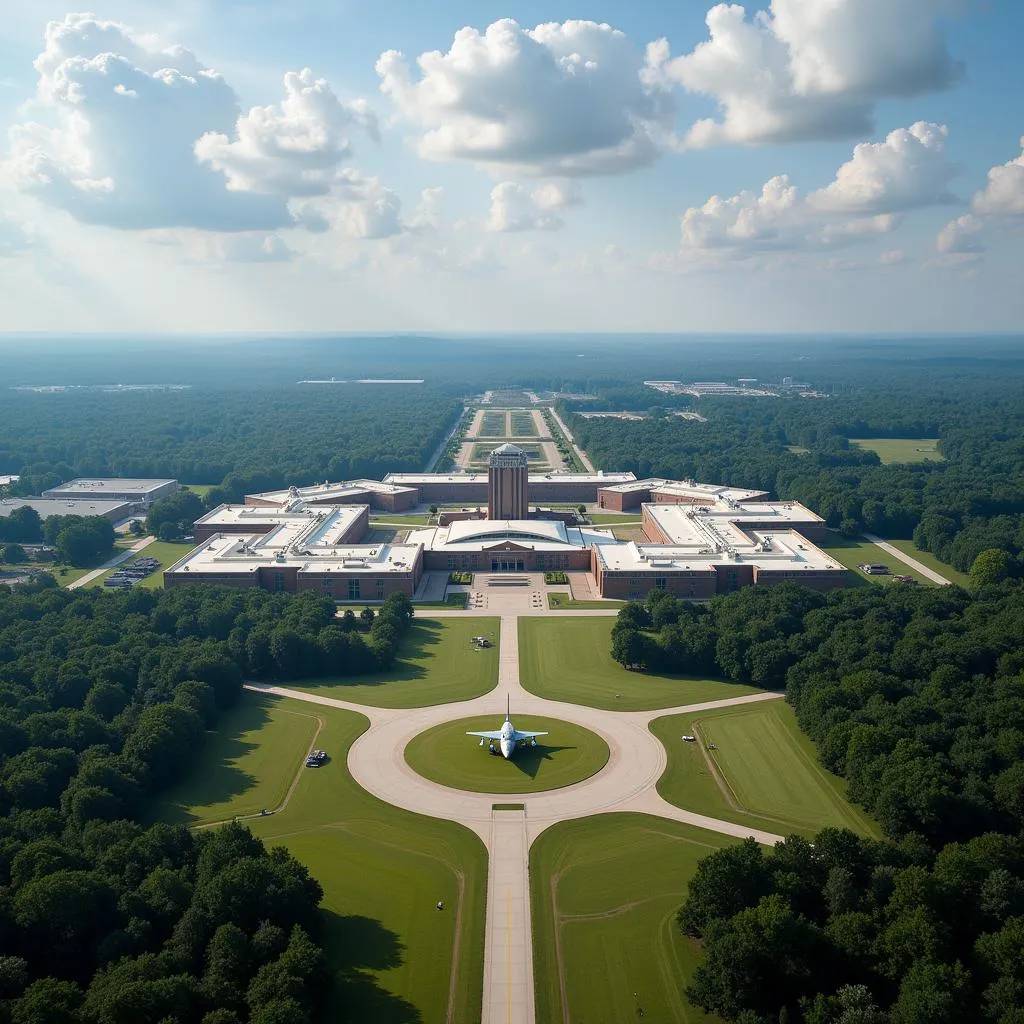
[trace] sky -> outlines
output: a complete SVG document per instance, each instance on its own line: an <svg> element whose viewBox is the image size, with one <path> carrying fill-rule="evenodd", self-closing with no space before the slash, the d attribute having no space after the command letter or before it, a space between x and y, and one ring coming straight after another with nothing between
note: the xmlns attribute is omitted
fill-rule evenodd
<svg viewBox="0 0 1024 1024"><path fill-rule="evenodd" d="M48 0L0 0L0 330L11 332L561 332L565 331L855 333L1020 332L1024 319L1024 61L1024 5L1017 0L771 0L762 6L654 0L537 3L446 0L112 0L88 14Z"/></svg>

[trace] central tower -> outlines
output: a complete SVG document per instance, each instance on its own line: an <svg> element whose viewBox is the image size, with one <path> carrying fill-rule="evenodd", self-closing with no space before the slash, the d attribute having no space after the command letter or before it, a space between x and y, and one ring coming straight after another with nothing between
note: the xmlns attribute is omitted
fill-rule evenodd
<svg viewBox="0 0 1024 1024"><path fill-rule="evenodd" d="M506 443L490 452L488 462L488 520L524 520L528 518L528 459L526 453L517 446Z"/></svg>

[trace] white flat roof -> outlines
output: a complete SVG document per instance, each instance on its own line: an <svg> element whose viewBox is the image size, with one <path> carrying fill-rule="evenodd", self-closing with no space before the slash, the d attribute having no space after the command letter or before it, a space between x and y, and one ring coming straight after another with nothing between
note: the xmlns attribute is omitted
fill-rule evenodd
<svg viewBox="0 0 1024 1024"><path fill-rule="evenodd" d="M712 500L722 498L743 502L766 496L768 491L736 488L720 485L707 484L690 481L675 481L662 478L646 478L604 488L612 492L627 493L643 490L655 490L659 492Z"/></svg>
<svg viewBox="0 0 1024 1024"><path fill-rule="evenodd" d="M297 567L300 573L320 574L334 572L345 573L364 572L368 574L411 573L422 550L418 545L366 544L335 546L295 546L293 534L283 529L277 529L265 537L259 536L217 534L172 565L166 572L177 574L192 573L214 573L224 575L243 575L256 572L261 568L284 567Z"/></svg>
<svg viewBox="0 0 1024 1024"><path fill-rule="evenodd" d="M434 483L468 484L477 483L487 483L488 473L467 473L445 474L417 473L398 473L388 474L384 479L389 483L417 486ZM530 486L544 482L567 483L621 483L634 480L636 475L629 473L531 473L529 478ZM528 439L524 439L524 443L528 443Z"/></svg>
<svg viewBox="0 0 1024 1024"><path fill-rule="evenodd" d="M279 534L281 544L301 544L308 547L329 547L343 537L369 506L363 505L335 506L307 506L280 508L267 506L221 505L197 520L196 525L224 528L251 525L254 533L259 532L268 524Z"/></svg>
<svg viewBox="0 0 1024 1024"><path fill-rule="evenodd" d="M133 491L148 492L169 484L174 484L178 481L171 479L115 478L79 478L62 484L47 491L47 496L58 495L63 491L88 491L100 496L106 491Z"/></svg>
<svg viewBox="0 0 1024 1024"><path fill-rule="evenodd" d="M410 531L407 541L412 544L422 544L426 550L461 552L481 551L507 540L535 550L550 551L589 547L593 545L619 543L611 532L592 528L566 527L562 522L538 520L494 521L482 520L458 521L446 527L431 527Z"/></svg>
<svg viewBox="0 0 1024 1024"><path fill-rule="evenodd" d="M823 520L797 502L731 503L725 499L711 505L649 504L645 506L649 515L663 532L675 543L700 544L699 538L704 538L704 543L742 544L746 533L743 527L745 521L760 525L778 523L778 530L789 530L809 523L818 524Z"/></svg>
<svg viewBox="0 0 1024 1024"><path fill-rule="evenodd" d="M7 517L18 508L25 506L35 509L42 520L54 516L76 515L81 516L108 516L112 513L122 509L127 511L131 504L121 499L63 498L26 497L28 498L10 498L0 499L0 517Z"/></svg>
<svg viewBox="0 0 1024 1024"><path fill-rule="evenodd" d="M331 499L342 499L355 494L368 492L392 494L412 489L374 480L361 479L349 481L328 482L304 487L283 489L250 495L255 498L283 503L295 498L320 502Z"/></svg>
<svg viewBox="0 0 1024 1024"><path fill-rule="evenodd" d="M719 566L738 565L754 565L760 572L847 571L837 561L793 530L777 533L737 531L745 540L719 552L699 544L681 544L663 545L627 543L597 547L597 554L605 569L618 572L697 571L710 571Z"/></svg>

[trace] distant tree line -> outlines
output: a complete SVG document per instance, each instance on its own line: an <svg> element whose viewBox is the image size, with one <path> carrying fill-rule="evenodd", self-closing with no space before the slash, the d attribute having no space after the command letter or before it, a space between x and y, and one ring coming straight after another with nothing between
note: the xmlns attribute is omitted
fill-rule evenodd
<svg viewBox="0 0 1024 1024"><path fill-rule="evenodd" d="M1018 1024L1024 1016L1024 801L1024 586L1005 580L972 593L956 587L847 589L823 595L789 584L773 588L747 588L698 608L663 594L623 608L613 632L613 649L620 661L631 643L641 666L682 673L712 673L760 686L786 685L786 695L825 767L847 779L849 798L872 814L887 838L877 843L841 830L825 830L811 843L794 836L768 854L752 843L716 853L702 861L679 917L683 930L702 939L704 958L688 993L697 1006L743 1024L957 1024L964 1021Z"/></svg>
<svg viewBox="0 0 1024 1024"><path fill-rule="evenodd" d="M365 671L388 662L413 613L407 598L388 598L378 613L336 620L334 604L310 596L202 588L117 593L61 590L46 576L34 584L0 589L0 1019L15 1024L167 1024L281 1024L314 1019L328 983L316 911L322 892L306 870L282 849L268 851L241 825L199 834L178 826L141 824L143 805L187 770L206 733L239 697L243 678L281 673L342 674L355 669L348 659L362 657Z"/></svg>
<svg viewBox="0 0 1024 1024"><path fill-rule="evenodd" d="M289 389L287 395L275 390L133 393L5 394L3 419L0 423L0 474L20 474L22 479L9 488L14 495L33 495L76 476L169 477L185 482L222 484L221 500L239 500L247 491L310 484L327 479L378 478L390 472L420 471L461 412L462 404L425 387L367 388Z"/></svg>
<svg viewBox="0 0 1024 1024"><path fill-rule="evenodd" d="M889 537L913 539L916 545L966 573L981 552L997 548L1008 552L1007 575L1024 574L1024 408L1019 400L1023 381L1019 369L1002 376L932 377L894 367L886 380L859 394L822 400L778 399L702 399L696 407L708 422L696 422L669 415L638 421L583 418L562 405L577 439L600 469L633 471L640 477L688 478L768 491L780 498L799 500L849 536L865 530ZM850 445L849 438L937 438L945 462L882 465L876 453Z"/></svg>

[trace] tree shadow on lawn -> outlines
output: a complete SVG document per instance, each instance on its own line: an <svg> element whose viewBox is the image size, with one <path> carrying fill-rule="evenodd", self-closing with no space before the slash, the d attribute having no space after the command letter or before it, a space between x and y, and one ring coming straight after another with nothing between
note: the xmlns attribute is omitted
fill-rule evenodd
<svg viewBox="0 0 1024 1024"><path fill-rule="evenodd" d="M242 734L262 728L269 720L270 700L257 697L249 699L248 695L223 718L217 730L207 731L197 760L186 769L182 778L153 804L153 819L174 824L191 824L201 819L189 807L204 807L222 803L243 795L258 781L254 776L231 763L256 748L259 744L242 740ZM225 727L237 735L225 735ZM211 747L216 750L216 758L210 756Z"/></svg>
<svg viewBox="0 0 1024 1024"><path fill-rule="evenodd" d="M362 1024L372 1021L376 1024L421 1024L422 1018L419 1010L406 1000L383 989L370 972L397 968L405 962L405 950L398 935L383 926L379 921L359 915L342 915L323 910L324 946L328 962L333 971L333 983L328 999L326 1019Z"/></svg>
<svg viewBox="0 0 1024 1024"><path fill-rule="evenodd" d="M409 631L401 640L397 659L391 668L385 672L374 674L359 674L339 677L335 676L298 680L304 688L362 686L380 686L395 682L423 679L427 674L427 670L423 665L415 663L417 659L427 659L432 653L431 649L440 643L444 624L434 621L414 620Z"/></svg>
<svg viewBox="0 0 1024 1024"><path fill-rule="evenodd" d="M552 755L561 751L578 749L572 746L547 746L539 743L536 747L531 745L518 749L511 760L512 764L531 779L535 779L544 761L553 759Z"/></svg>

